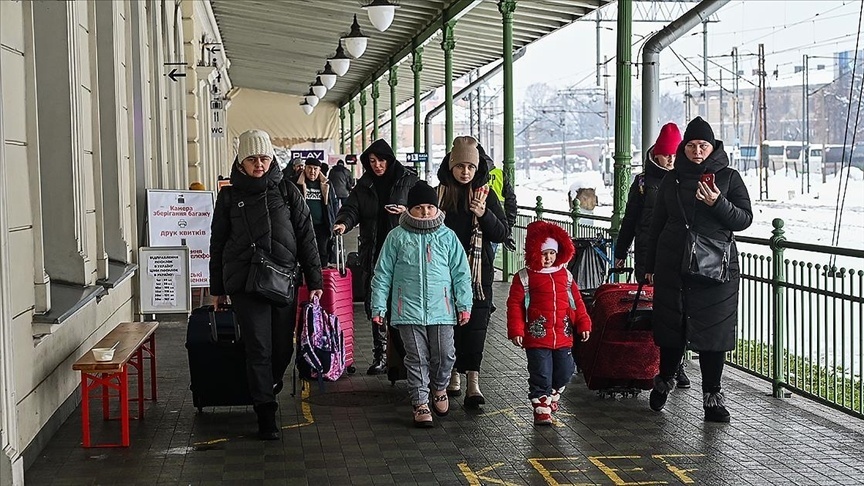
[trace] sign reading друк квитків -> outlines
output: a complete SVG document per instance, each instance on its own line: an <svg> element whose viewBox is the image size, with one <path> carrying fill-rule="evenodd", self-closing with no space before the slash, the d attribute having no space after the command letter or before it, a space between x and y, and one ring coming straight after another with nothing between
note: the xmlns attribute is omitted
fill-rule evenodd
<svg viewBox="0 0 864 486"><path fill-rule="evenodd" d="M191 287L209 287L209 261L210 229L214 205L214 192L203 191L147 190L147 195L149 247L184 246L189 247L190 264L189 275Z"/></svg>

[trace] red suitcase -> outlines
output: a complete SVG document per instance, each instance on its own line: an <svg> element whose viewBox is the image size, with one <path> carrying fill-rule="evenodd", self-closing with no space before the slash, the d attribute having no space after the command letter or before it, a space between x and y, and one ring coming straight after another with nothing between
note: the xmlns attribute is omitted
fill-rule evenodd
<svg viewBox="0 0 864 486"><path fill-rule="evenodd" d="M651 322L653 287L647 286L640 289L637 283L611 283L601 285L596 291L591 312L592 330L589 340L579 346L579 363L589 389L599 391L601 395L637 395L639 391L653 388L653 377L659 373L659 349L654 343Z"/></svg>
<svg viewBox="0 0 864 486"><path fill-rule="evenodd" d="M344 336L346 370L350 375L356 371L354 364L354 310L352 278L351 270L345 266L344 252L341 242L341 234L337 238L337 268L322 268L323 284L323 292L320 303L326 312L337 316ZM309 293L306 285L302 285L298 290L297 303L297 314L295 322L299 322L302 303L309 300Z"/></svg>

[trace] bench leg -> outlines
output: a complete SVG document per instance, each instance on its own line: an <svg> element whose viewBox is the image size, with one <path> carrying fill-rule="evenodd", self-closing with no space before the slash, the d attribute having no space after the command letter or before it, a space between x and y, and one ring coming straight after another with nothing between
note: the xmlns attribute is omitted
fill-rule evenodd
<svg viewBox="0 0 864 486"><path fill-rule="evenodd" d="M155 333L141 346L148 355L147 358L149 359L150 363L151 398L154 402L157 401L157 388L156 365L156 356Z"/></svg>
<svg viewBox="0 0 864 486"><path fill-rule="evenodd" d="M89 414L90 410L89 405L89 393L88 380L89 374L82 372L81 375L82 410L82 439L83 447L88 448L91 446L90 428L90 421Z"/></svg>
<svg viewBox="0 0 864 486"><path fill-rule="evenodd" d="M109 407L110 389L108 385L111 375L103 373L100 380L101 384L101 394L102 404L103 420L107 421L110 420Z"/></svg>
<svg viewBox="0 0 864 486"><path fill-rule="evenodd" d="M128 365L119 373L120 377L120 388L119 392L120 396L121 426L121 445L127 448L130 444L130 428L129 424L130 420L129 413L128 388Z"/></svg>
<svg viewBox="0 0 864 486"><path fill-rule="evenodd" d="M138 419L144 419L144 373L143 352L141 347L135 352L135 360L137 364L136 368L137 378L138 406Z"/></svg>

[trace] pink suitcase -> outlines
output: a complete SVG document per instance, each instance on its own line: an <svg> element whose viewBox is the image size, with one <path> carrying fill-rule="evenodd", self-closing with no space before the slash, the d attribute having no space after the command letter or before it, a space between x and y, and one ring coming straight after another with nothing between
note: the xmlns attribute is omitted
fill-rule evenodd
<svg viewBox="0 0 864 486"><path fill-rule="evenodd" d="M337 239L337 268L322 268L323 284L323 292L320 304L326 312L337 316L344 336L346 370L350 375L356 371L354 364L354 310L352 276L351 270L345 266L344 251L341 245L341 234ZM306 285L302 285L298 290L297 303L297 316L295 322L299 322L303 303L309 301L309 293Z"/></svg>

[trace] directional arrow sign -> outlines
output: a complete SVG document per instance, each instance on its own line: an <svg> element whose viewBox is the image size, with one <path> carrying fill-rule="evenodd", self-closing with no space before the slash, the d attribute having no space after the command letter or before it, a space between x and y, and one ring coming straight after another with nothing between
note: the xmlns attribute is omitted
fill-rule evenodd
<svg viewBox="0 0 864 486"><path fill-rule="evenodd" d="M178 77L186 77L186 73L179 73L177 72L177 68L172 68L171 72L167 75L172 81L176 82Z"/></svg>

